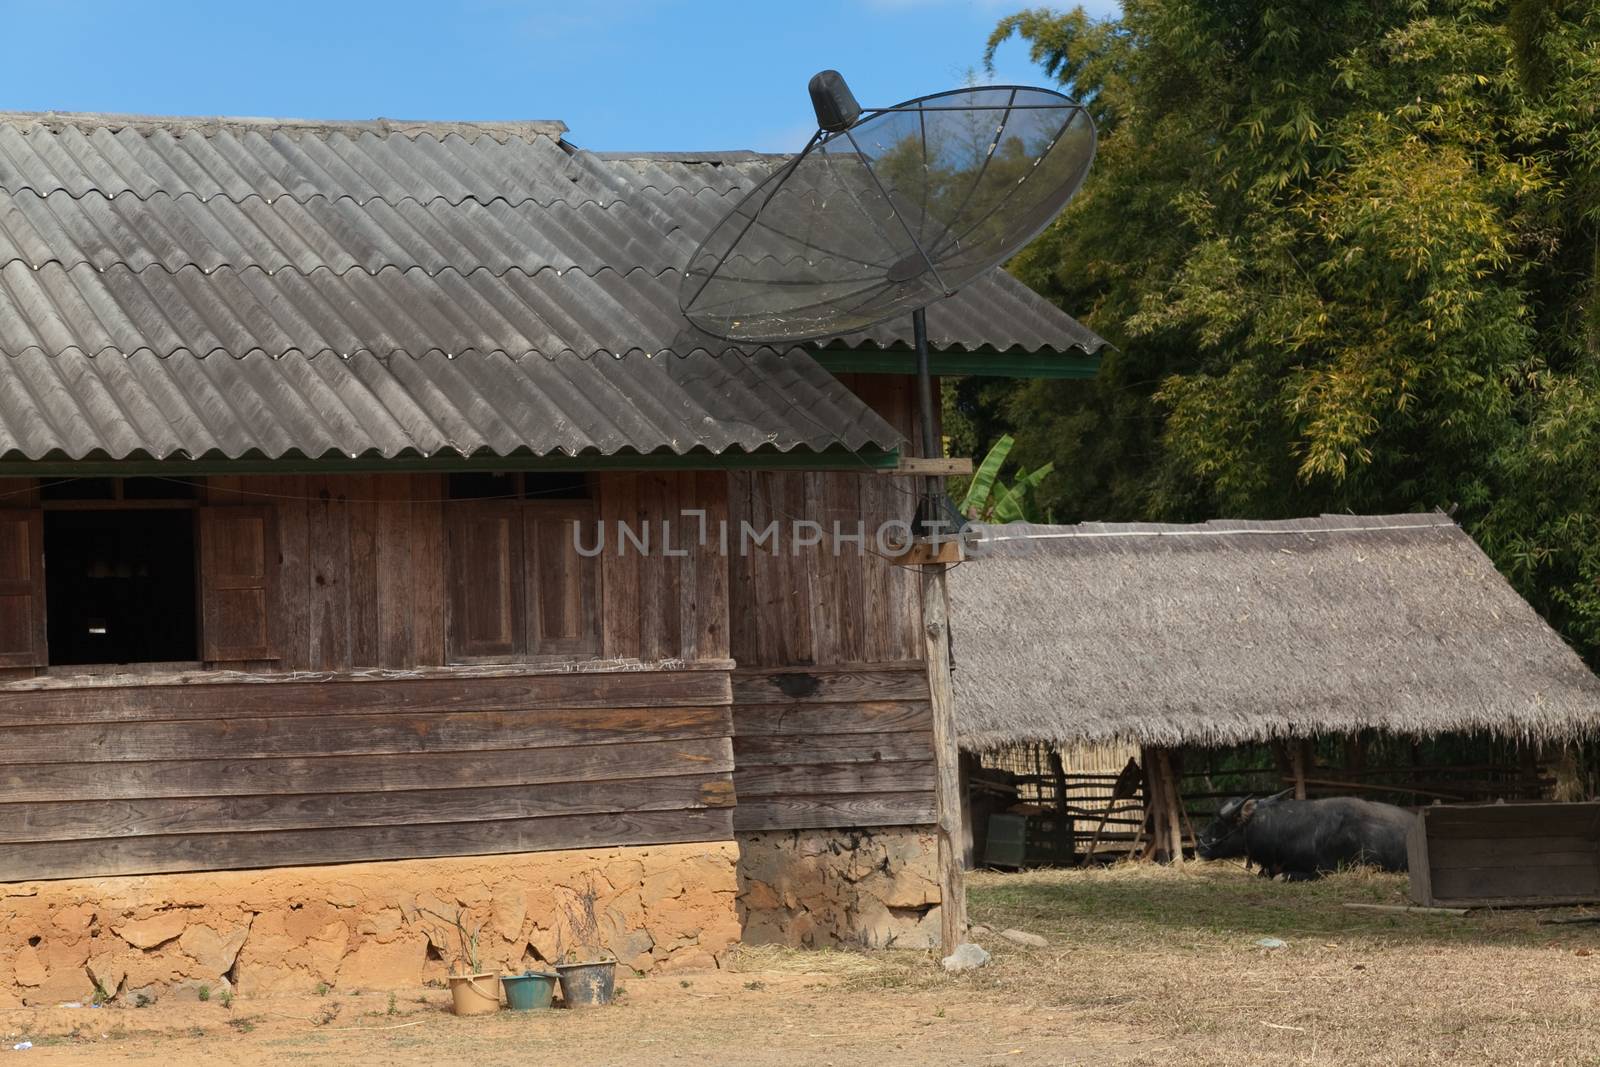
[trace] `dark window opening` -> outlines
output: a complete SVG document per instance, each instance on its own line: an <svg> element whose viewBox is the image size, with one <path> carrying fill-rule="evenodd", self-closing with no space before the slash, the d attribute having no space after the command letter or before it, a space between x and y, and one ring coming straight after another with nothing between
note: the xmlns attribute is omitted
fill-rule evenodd
<svg viewBox="0 0 1600 1067"><path fill-rule="evenodd" d="M123 479L121 483L121 500L189 500L196 499L198 495L198 485L193 482L157 477L136 477Z"/></svg>
<svg viewBox="0 0 1600 1067"><path fill-rule="evenodd" d="M590 494L587 476L582 471L546 471L542 472L528 472L523 474L523 495L530 499L587 499Z"/></svg>
<svg viewBox="0 0 1600 1067"><path fill-rule="evenodd" d="M66 500L116 500L116 478L74 478L57 481L43 481L39 488L40 498L45 501Z"/></svg>
<svg viewBox="0 0 1600 1067"><path fill-rule="evenodd" d="M40 485L40 498L45 501L184 500L197 498L197 486L191 482L159 477L113 478L107 476L45 481Z"/></svg>
<svg viewBox="0 0 1600 1067"><path fill-rule="evenodd" d="M517 497L520 493L519 476L513 473L474 473L449 474L448 492L451 499L508 499Z"/></svg>
<svg viewBox="0 0 1600 1067"><path fill-rule="evenodd" d="M51 665L192 661L198 659L194 514L186 510L137 510L51 511L44 516L48 648Z"/></svg>
<svg viewBox="0 0 1600 1067"><path fill-rule="evenodd" d="M591 494L587 475L581 471L541 471L537 472L475 472L449 475L448 494L451 499L587 499Z"/></svg>

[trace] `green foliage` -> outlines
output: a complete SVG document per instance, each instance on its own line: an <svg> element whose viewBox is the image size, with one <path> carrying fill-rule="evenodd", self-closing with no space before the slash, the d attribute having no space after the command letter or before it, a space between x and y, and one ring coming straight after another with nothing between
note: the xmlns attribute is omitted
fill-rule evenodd
<svg viewBox="0 0 1600 1067"><path fill-rule="evenodd" d="M960 509L969 518L979 522L1002 523L1039 520L1034 504L1035 493L1041 483L1053 470L1053 464L1048 462L1033 470L1019 469L1009 486L999 480L1000 471L1015 444L1014 437L1003 435L993 445L975 471L967 486Z"/></svg>
<svg viewBox="0 0 1600 1067"><path fill-rule="evenodd" d="M1037 62L1093 108L1102 132L1100 156L1079 197L1010 269L1113 342L1095 382L958 383L949 401L974 453L1010 430L1020 439L1012 458L1033 466L1052 460L1061 474L1039 490L1039 505L1067 520L1277 517L1332 511L1452 510L1534 603L1595 659L1600 638L1600 293L1600 0L1127 0L1116 20L1032 10L1000 21L988 52L1020 36Z"/></svg>

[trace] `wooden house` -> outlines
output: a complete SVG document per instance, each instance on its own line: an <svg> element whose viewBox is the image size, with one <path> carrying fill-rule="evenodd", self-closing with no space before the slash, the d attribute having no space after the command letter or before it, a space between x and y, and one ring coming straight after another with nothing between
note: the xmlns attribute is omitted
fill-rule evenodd
<svg viewBox="0 0 1600 1067"><path fill-rule="evenodd" d="M1472 539L1444 513L1372 516L1332 515L1277 521L1221 520L1198 524L1088 523L1075 526L1013 525L986 527L971 560L951 573L950 588L960 746L970 762L1019 746L1133 745L1140 749L1136 792L1125 787L1114 808L1150 820L1140 844L1147 855L1174 856L1217 799L1208 752L1240 746L1262 746L1276 755L1257 776L1228 770L1231 791L1361 795L1405 803L1537 798L1551 783L1539 779L1540 745L1549 756L1600 731L1600 679L1511 586ZM1423 738L1481 738L1476 750L1510 752L1499 764L1423 767L1414 759ZM1081 779L1078 792L1057 794L1077 825L1080 851L1106 824L1076 798L1107 789L1116 772ZM1403 754L1399 762L1379 760L1382 749ZM1198 802L1191 818L1184 798Z"/></svg>
<svg viewBox="0 0 1600 1067"><path fill-rule="evenodd" d="M487 961L509 967L600 948L636 970L713 965L737 939L925 945L938 924L929 697L916 578L862 540L837 553L811 533L911 518L915 480L895 474L913 433L908 323L795 350L735 350L692 332L676 309L679 272L701 235L780 160L754 154L618 157L575 148L561 124L360 124L16 114L0 116L0 986L0 1004L157 993L184 984L259 990L407 986L443 972L454 950L430 916L462 910L483 926ZM1070 377L1092 371L1097 338L999 271L928 312L936 372Z"/></svg>

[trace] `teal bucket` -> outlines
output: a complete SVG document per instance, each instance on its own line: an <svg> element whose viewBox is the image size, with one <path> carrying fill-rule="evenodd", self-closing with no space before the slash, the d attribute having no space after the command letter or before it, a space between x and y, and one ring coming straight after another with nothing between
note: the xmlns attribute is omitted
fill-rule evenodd
<svg viewBox="0 0 1600 1067"><path fill-rule="evenodd" d="M508 1007L512 1010L528 1011L549 1009L558 979L557 974L529 971L521 974L502 976L501 983L505 993Z"/></svg>

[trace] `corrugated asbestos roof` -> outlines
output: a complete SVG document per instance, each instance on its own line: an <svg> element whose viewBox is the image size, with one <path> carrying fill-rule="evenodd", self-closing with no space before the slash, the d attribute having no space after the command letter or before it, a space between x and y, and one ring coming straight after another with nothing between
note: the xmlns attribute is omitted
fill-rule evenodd
<svg viewBox="0 0 1600 1067"><path fill-rule="evenodd" d="M731 152L698 157L598 155L561 142L562 124L334 123L0 114L0 352L11 358L0 400L0 456L35 458L439 454L777 448L894 447L900 436L800 350L740 352L690 329L676 307L680 270L701 236L782 158ZM1103 342L999 270L928 313L931 339L939 348L1097 349ZM847 341L851 344L908 344L909 324L891 324Z"/></svg>

